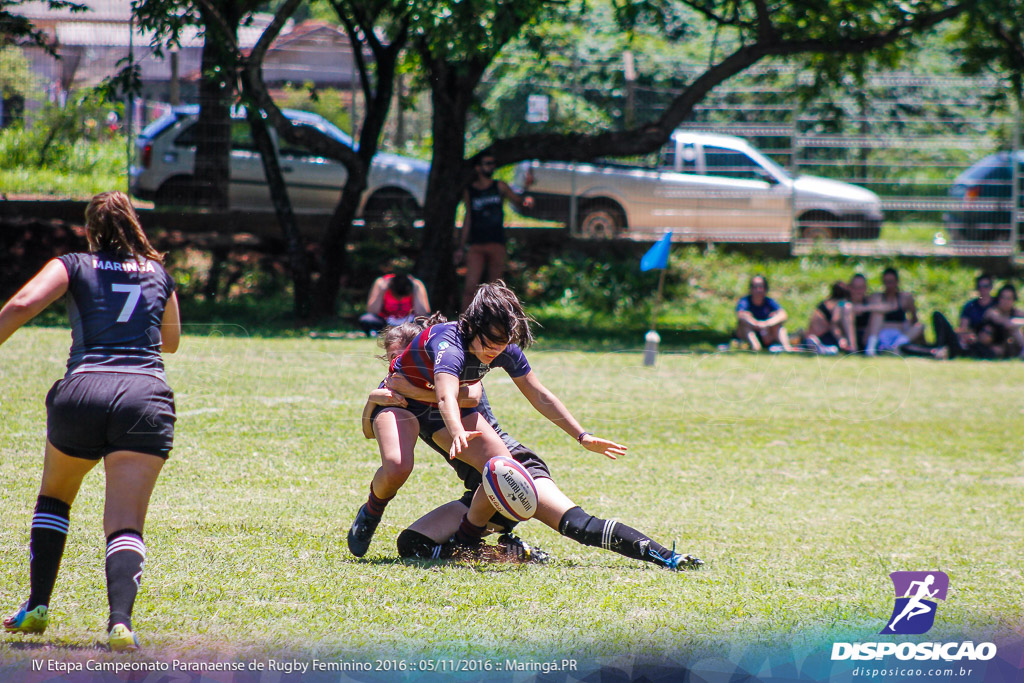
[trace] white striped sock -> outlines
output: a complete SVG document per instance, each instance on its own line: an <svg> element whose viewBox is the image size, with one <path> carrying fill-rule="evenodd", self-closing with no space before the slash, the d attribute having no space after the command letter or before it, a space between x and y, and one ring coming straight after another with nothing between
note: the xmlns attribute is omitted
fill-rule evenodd
<svg viewBox="0 0 1024 683"><path fill-rule="evenodd" d="M106 555L108 557L117 552L124 551L130 551L138 553L144 560L146 556L146 548L141 538L132 534L126 534L115 538L108 543Z"/></svg>
<svg viewBox="0 0 1024 683"><path fill-rule="evenodd" d="M49 513L38 512L33 515L32 524L32 528L48 529L62 533L67 535L69 530L69 520L70 519Z"/></svg>
<svg viewBox="0 0 1024 683"><path fill-rule="evenodd" d="M614 529L618 522L612 519L608 519L605 523L602 535L601 547L607 550L611 550L611 545Z"/></svg>

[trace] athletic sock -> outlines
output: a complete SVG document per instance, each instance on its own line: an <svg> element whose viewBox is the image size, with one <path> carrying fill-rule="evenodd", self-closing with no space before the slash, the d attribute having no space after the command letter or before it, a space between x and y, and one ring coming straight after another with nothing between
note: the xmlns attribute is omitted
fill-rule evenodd
<svg viewBox="0 0 1024 683"><path fill-rule="evenodd" d="M486 534L487 530L486 526L477 526L468 520L468 516L464 515L459 528L454 537L455 543L459 545L468 546L478 545Z"/></svg>
<svg viewBox="0 0 1024 683"><path fill-rule="evenodd" d="M131 629L131 615L140 584L146 552L141 533L133 529L123 529L110 534L107 539L106 564L106 571L110 617L108 623L108 631L118 624L123 624Z"/></svg>
<svg viewBox="0 0 1024 683"><path fill-rule="evenodd" d="M30 536L30 595L27 608L30 611L41 605L49 605L64 550L69 527L69 519L70 505L58 499L39 495L32 520Z"/></svg>
<svg viewBox="0 0 1024 683"><path fill-rule="evenodd" d="M867 340L865 351L865 355L870 356L876 355L878 346L879 340L877 336L870 336Z"/></svg>
<svg viewBox="0 0 1024 683"><path fill-rule="evenodd" d="M367 514L378 518L382 517L385 509L389 502L393 500L394 496L387 498L380 498L374 494L372 484L370 485L370 491L366 505Z"/></svg>
<svg viewBox="0 0 1024 683"><path fill-rule="evenodd" d="M560 520L558 528L561 534L584 545L603 548L634 559L662 564L671 557L672 552L640 532L615 520L606 520L593 517L578 506L567 511Z"/></svg>

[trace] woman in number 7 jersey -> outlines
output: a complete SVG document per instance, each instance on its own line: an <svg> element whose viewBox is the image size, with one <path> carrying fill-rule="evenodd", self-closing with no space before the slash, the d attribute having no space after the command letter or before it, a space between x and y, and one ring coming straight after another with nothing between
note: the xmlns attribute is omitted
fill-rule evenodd
<svg viewBox="0 0 1024 683"><path fill-rule="evenodd" d="M94 197L85 211L89 252L70 254L51 260L0 311L0 344L58 298L66 295L73 340L65 376L54 384L46 397L47 433L41 486L30 531L30 598L2 623L6 631L41 634L49 623L49 605L68 531L70 509L85 475L102 459L106 475L104 526L109 613L108 629L110 649L117 651L139 648L130 621L146 554L142 533L149 500L160 471L172 447L175 412L173 393L167 385L161 353L176 351L180 337L180 319L173 283L162 264L162 257L147 240L129 198L122 192L105 192Z"/></svg>

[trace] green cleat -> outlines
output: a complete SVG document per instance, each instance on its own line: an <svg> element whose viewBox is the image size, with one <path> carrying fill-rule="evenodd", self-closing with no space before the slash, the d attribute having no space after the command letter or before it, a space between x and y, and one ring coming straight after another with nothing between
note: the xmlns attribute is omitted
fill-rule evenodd
<svg viewBox="0 0 1024 683"><path fill-rule="evenodd" d="M134 651L139 649L139 643L137 638L131 630L124 624L117 624L110 630L109 637L109 647L112 652L117 652Z"/></svg>
<svg viewBox="0 0 1024 683"><path fill-rule="evenodd" d="M28 602L22 604L18 610L3 622L4 628L7 632L18 633L43 634L48 625L49 617L47 605L40 605L30 611L26 609Z"/></svg>

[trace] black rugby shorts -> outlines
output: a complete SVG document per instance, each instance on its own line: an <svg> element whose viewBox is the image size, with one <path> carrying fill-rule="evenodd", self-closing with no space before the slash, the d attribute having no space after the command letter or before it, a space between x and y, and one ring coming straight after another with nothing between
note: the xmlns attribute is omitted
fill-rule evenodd
<svg viewBox="0 0 1024 683"><path fill-rule="evenodd" d="M167 458L172 447L175 418L174 393L162 379L148 375L110 372L85 372L72 375L56 382L46 396L48 440L59 450L73 457L96 460L116 451L133 451Z"/></svg>

